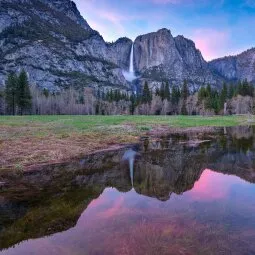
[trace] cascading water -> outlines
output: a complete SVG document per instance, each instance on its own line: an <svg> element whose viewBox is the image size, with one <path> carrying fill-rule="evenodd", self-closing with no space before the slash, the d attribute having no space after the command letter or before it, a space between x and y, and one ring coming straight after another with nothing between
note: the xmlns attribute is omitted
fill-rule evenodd
<svg viewBox="0 0 255 255"><path fill-rule="evenodd" d="M132 44L130 58L129 73L134 73L134 44Z"/></svg>
<svg viewBox="0 0 255 255"><path fill-rule="evenodd" d="M127 72L128 71L123 71L123 74L126 80L131 82L136 79L136 76L134 70L134 44L132 44L130 55L129 71Z"/></svg>

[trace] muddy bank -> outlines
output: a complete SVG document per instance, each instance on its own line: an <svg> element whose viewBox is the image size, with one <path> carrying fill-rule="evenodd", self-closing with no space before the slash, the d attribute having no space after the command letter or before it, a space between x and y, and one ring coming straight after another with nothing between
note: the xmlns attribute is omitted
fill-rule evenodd
<svg viewBox="0 0 255 255"><path fill-rule="evenodd" d="M173 134L186 135L197 135L205 133L211 133L215 132L216 128L209 127L197 128L171 128L168 126L158 126L153 128L149 132L141 131L137 134L130 136L127 129L127 134L115 135L107 137L106 135L100 137L98 134L90 135L85 135L78 137L64 137L58 138L54 137L50 137L46 139L30 138L28 137L17 139L6 140L0 144L1 145L0 158L0 171L10 170L11 171L29 171L43 167L45 165L63 163L78 160L83 157L93 154L106 152L109 150L116 150L128 147L132 144L138 144L142 138L147 137L152 139Z"/></svg>
<svg viewBox="0 0 255 255"><path fill-rule="evenodd" d="M140 132L140 136L135 136L131 139L129 135L126 143L124 140L125 134L121 139L117 137L114 138L100 141L100 138L95 137L95 142L92 147L91 143L87 143L85 137L77 145L75 139L73 142L69 141L65 143L61 140L61 145L58 149L59 141L55 140L54 148L49 148L49 144L45 140L44 142L46 146L43 146L40 151L38 148L38 161L33 160L29 161L27 158L33 155L36 145L31 147L24 145L25 154L21 154L18 158L12 158L10 165L10 160L2 163L0 170L0 176L9 171L11 175L16 173L21 174L25 172L38 171L45 169L50 165L63 165L68 164L71 162L78 162L83 158L93 157L95 155L102 155L109 152L123 150L132 146L137 146L142 144L146 146L145 140L149 140L155 143L159 143L159 141L163 141L171 137L175 139L183 137L187 140L190 145L198 145L201 143L206 143L215 138L216 135L223 135L230 134L238 138L248 138L253 135L253 126L242 126L222 128L220 127L201 127L177 128L160 125L147 132ZM44 153L49 151L52 156L44 160ZM55 157L57 149L61 150L61 157ZM9 151L0 153L1 154L8 154ZM133 143L129 143L130 139L134 141ZM72 151L74 146L76 146L76 150ZM15 145L11 150L15 150ZM49 142L53 143L54 139ZM37 146L40 147L41 143ZM122 143L119 142L120 139Z"/></svg>

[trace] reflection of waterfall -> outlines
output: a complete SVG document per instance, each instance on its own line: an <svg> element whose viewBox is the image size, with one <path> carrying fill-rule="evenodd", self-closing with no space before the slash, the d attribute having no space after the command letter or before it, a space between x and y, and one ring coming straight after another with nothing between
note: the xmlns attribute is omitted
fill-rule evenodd
<svg viewBox="0 0 255 255"><path fill-rule="evenodd" d="M129 69L128 73L127 71L123 71L123 76L124 74L125 79L131 82L135 79L136 79L136 78L134 70L134 44L132 44L130 55Z"/></svg>
<svg viewBox="0 0 255 255"><path fill-rule="evenodd" d="M130 149L128 151L127 150L123 156L123 160L127 160L129 162L130 176L132 186L133 188L134 178L134 163L136 152L134 150Z"/></svg>

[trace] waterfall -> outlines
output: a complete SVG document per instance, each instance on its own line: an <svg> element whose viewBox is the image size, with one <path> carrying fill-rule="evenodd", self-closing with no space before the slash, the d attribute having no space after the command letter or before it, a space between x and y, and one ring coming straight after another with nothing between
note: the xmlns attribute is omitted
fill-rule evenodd
<svg viewBox="0 0 255 255"><path fill-rule="evenodd" d="M123 71L123 74L126 80L131 82L136 79L136 78L134 70L134 44L132 44L131 49L129 61L129 71Z"/></svg>
<svg viewBox="0 0 255 255"><path fill-rule="evenodd" d="M132 44L130 58L129 72L132 73L134 73L134 44Z"/></svg>

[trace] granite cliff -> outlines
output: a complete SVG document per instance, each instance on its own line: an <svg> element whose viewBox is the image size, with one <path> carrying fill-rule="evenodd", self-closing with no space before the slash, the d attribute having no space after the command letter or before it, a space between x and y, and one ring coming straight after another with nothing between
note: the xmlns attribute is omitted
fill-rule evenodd
<svg viewBox="0 0 255 255"><path fill-rule="evenodd" d="M98 32L93 30L81 16L74 3L69 0L2 0L0 3L0 43L1 47L0 52L0 81L4 81L8 72L15 71L25 68L29 75L31 81L39 86L54 90L69 86L98 86L128 88L128 84L123 76L121 68L125 70L128 66L127 62L129 58L132 41L125 38L120 39L115 43L108 44L103 39Z"/></svg>
<svg viewBox="0 0 255 255"><path fill-rule="evenodd" d="M73 1L69 0L1 0L0 5L0 85L4 84L7 74L12 71L18 71L23 68L28 72L30 81L42 88L47 88L52 91L73 86L77 88L82 88L88 86L96 88L117 88L129 91L132 87L123 75L123 71L128 71L131 51L133 42L127 38L121 38L112 43L107 43L97 31L93 30L81 15ZM173 37L170 30L164 28L158 31L137 37L134 42L134 69L137 75L137 79L134 83L138 85L144 85L144 80L148 81L151 87L160 85L162 81L167 80L172 84L181 85L186 78L191 89L195 90L203 84L209 83L213 86L218 87L225 81L242 79L246 78L250 81L255 81L255 49L249 50L237 56L223 58L207 63L200 52L192 41L182 36Z"/></svg>
<svg viewBox="0 0 255 255"><path fill-rule="evenodd" d="M135 69L139 74L140 72L142 78L146 78L155 81L170 80L172 83L181 84L185 78L190 85L199 85L207 83L214 85L219 81L218 77L211 72L206 61L203 58L200 51L195 46L194 42L182 36L173 37L169 29L162 29L156 32L137 37L134 43Z"/></svg>
<svg viewBox="0 0 255 255"><path fill-rule="evenodd" d="M211 70L212 70L219 75L220 75L225 79L234 81L247 79L250 83L255 81L255 48L252 48L238 55L234 56L230 56L214 60L210 62L209 61L209 66Z"/></svg>

